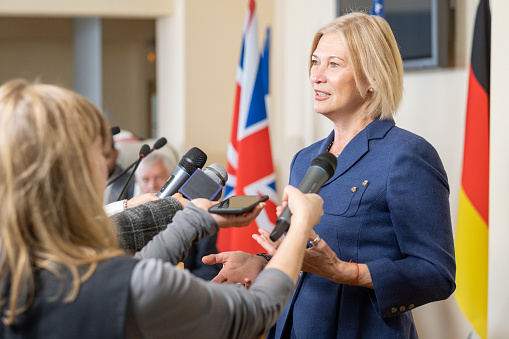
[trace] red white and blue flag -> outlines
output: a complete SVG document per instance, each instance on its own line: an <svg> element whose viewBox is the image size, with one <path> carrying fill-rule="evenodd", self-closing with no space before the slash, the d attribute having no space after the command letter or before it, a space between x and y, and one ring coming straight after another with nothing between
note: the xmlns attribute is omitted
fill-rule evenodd
<svg viewBox="0 0 509 339"><path fill-rule="evenodd" d="M371 9L370 14L379 16L384 17L384 0L374 0Z"/></svg>
<svg viewBox="0 0 509 339"><path fill-rule="evenodd" d="M250 0L243 28L243 38L241 54L236 76L236 92L231 137L227 152L227 162L228 181L225 188L225 197L236 195L269 195L266 207L253 223L246 227L240 228L221 229L218 236L217 246L220 252L242 250L252 254L265 251L250 235L258 233L257 228L263 228L271 232L276 220L276 208L278 201L270 141L266 102L269 91L269 83L268 79L269 63L270 30L267 28L267 35L263 52L260 54L258 47L257 18L255 0Z"/></svg>

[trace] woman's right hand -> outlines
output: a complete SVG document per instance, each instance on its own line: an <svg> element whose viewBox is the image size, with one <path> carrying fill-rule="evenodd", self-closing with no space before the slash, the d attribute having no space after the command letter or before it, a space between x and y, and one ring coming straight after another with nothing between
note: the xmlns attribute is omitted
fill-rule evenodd
<svg viewBox="0 0 509 339"><path fill-rule="evenodd" d="M302 200L293 202L295 206L289 208L298 209L302 213L308 213L310 219L309 225L313 226L318 223L323 212L321 207L323 203L323 200L315 194L306 194L300 193ZM253 234L252 237L266 250L269 255L274 255L284 236L279 239L281 240L273 241L270 238L270 232L262 228L258 229L260 234ZM286 192L285 200L282 206L278 206L277 211L278 216L279 216L287 204L288 198L288 193ZM304 206L309 207L309 211L304 208L297 207L298 204L304 204ZM297 190L293 187L289 186L292 191ZM297 213L296 218L299 218L299 213ZM311 229L310 232L314 232Z"/></svg>
<svg viewBox="0 0 509 339"><path fill-rule="evenodd" d="M266 250L268 254L272 256L274 254L281 243L281 241L279 240L275 241L275 242L270 239L270 232L264 229L261 228L257 231L261 234L254 234L253 233L252 238L257 241L259 245L260 245ZM280 239L281 239L284 237L282 236Z"/></svg>

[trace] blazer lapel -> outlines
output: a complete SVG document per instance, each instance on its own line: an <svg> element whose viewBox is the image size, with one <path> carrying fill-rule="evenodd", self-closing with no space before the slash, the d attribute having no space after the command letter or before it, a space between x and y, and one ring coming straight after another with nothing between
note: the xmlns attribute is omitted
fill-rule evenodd
<svg viewBox="0 0 509 339"><path fill-rule="evenodd" d="M338 162L336 170L332 178L327 181L324 186L335 180L347 171L369 151L369 140L383 138L390 129L396 125L393 119L385 120L376 119L354 137L347 145L338 157ZM333 132L325 140L324 144L326 149L332 140L333 136Z"/></svg>

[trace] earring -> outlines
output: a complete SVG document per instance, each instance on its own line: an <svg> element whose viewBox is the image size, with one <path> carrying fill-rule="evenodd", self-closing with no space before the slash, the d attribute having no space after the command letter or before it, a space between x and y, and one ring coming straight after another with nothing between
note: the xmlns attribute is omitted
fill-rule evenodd
<svg viewBox="0 0 509 339"><path fill-rule="evenodd" d="M374 90L371 86L368 90L368 92L373 93L374 91Z"/></svg>

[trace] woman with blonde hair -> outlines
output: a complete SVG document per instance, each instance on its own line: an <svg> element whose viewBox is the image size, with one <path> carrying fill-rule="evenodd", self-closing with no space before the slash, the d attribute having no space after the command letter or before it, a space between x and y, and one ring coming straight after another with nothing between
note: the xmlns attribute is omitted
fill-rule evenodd
<svg viewBox="0 0 509 339"><path fill-rule="evenodd" d="M318 192L324 201L324 214L311 236L311 245L306 251L301 275L293 296L276 325L269 331L268 338L418 338L411 310L427 303L448 298L455 290L455 262L447 177L438 153L424 138L396 126L393 117L397 110L403 95L403 65L396 41L388 24L383 18L360 13L351 13L339 17L316 33L311 47L309 75L314 95L314 111L332 121L332 131L327 137L299 151L291 162L290 185L297 185L304 177L311 161L318 153L329 152L336 156L338 165L335 173ZM280 242L272 243L266 231L260 230L261 235L253 235L272 255ZM246 254L224 255L232 262L248 262ZM244 270L244 277L251 278L257 273ZM224 267L221 276L227 275ZM207 262L216 262L208 257Z"/></svg>
<svg viewBox="0 0 509 339"><path fill-rule="evenodd" d="M118 249L115 231L103 209L102 200L107 174L104 152L110 139L110 129L103 115L87 100L74 92L52 85L34 84L16 79L0 87L0 231L0 276L1 306L0 338L30 337L51 338L139 338L176 337L241 338L256 337L275 322L291 293L302 262L303 249L312 227L320 220L322 200L316 195L305 195L288 186L284 199L292 198L288 205L294 212L295 231L289 233L287 245L249 289L206 282L173 265L183 259L192 243L217 232L220 227L245 226L260 213L263 203L245 216L210 215L207 210L213 203L203 199L193 200L175 216L174 221L132 259Z"/></svg>

